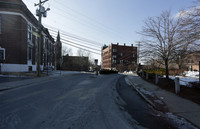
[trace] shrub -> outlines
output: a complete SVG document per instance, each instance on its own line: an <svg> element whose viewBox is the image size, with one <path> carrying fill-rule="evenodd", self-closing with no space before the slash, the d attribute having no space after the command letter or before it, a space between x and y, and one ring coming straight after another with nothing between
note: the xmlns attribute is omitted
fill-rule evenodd
<svg viewBox="0 0 200 129"><path fill-rule="evenodd" d="M154 74L155 77L155 74L161 75L165 75L165 69L147 69L145 70L144 71L144 72L148 72L150 74Z"/></svg>
<svg viewBox="0 0 200 129"><path fill-rule="evenodd" d="M155 74L153 73L154 74L150 73L149 75L149 79L154 79L155 78Z"/></svg>
<svg viewBox="0 0 200 129"><path fill-rule="evenodd" d="M103 74L117 74L118 72L119 71L109 70L100 70L100 72L98 73Z"/></svg>

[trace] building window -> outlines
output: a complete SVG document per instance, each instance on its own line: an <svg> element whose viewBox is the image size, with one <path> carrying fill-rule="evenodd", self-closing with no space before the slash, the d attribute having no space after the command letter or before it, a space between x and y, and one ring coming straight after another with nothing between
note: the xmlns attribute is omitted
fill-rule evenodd
<svg viewBox="0 0 200 129"><path fill-rule="evenodd" d="M46 39L44 35L43 40L43 48L46 49Z"/></svg>
<svg viewBox="0 0 200 129"><path fill-rule="evenodd" d="M117 55L113 55L113 58L117 58Z"/></svg>
<svg viewBox="0 0 200 129"><path fill-rule="evenodd" d="M0 35L2 32L2 17L0 15Z"/></svg>
<svg viewBox="0 0 200 129"><path fill-rule="evenodd" d="M1 48L0 46L0 58L1 62L3 60L5 60L5 48Z"/></svg>
<svg viewBox="0 0 200 129"><path fill-rule="evenodd" d="M30 46L28 49L28 60L31 60L32 58L32 48Z"/></svg>
<svg viewBox="0 0 200 129"><path fill-rule="evenodd" d="M120 64L124 63L123 62L123 60L120 60Z"/></svg>
<svg viewBox="0 0 200 129"><path fill-rule="evenodd" d="M121 51L120 56L123 56L123 53Z"/></svg>
<svg viewBox="0 0 200 129"><path fill-rule="evenodd" d="M116 60L113 60L113 63L116 63Z"/></svg>
<svg viewBox="0 0 200 129"><path fill-rule="evenodd" d="M31 25L28 24L28 34L27 35L28 41L32 41L32 29Z"/></svg>
<svg viewBox="0 0 200 129"><path fill-rule="evenodd" d="M117 49L113 49L113 52L117 52Z"/></svg>
<svg viewBox="0 0 200 129"><path fill-rule="evenodd" d="M135 56L135 54L133 54L133 59Z"/></svg>

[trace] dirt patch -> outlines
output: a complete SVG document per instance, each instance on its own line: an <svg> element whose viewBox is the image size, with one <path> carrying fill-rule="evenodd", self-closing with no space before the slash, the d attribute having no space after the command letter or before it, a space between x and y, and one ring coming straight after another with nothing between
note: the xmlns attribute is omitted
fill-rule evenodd
<svg viewBox="0 0 200 129"><path fill-rule="evenodd" d="M180 93L177 95L179 96L186 99L190 100L200 105L200 88L196 87L192 88L184 86L181 85L180 88ZM164 89L173 93L175 93L175 85L174 80L170 79L163 78L159 78L159 82L156 86L160 87L160 88ZM142 78L146 81L147 81L151 83L155 84L155 80L151 78L152 79L147 80L144 78L146 77Z"/></svg>

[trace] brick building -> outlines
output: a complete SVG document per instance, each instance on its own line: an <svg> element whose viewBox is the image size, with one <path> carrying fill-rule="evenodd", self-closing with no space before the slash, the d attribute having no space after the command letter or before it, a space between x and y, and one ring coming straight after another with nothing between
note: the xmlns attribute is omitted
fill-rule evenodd
<svg viewBox="0 0 200 129"><path fill-rule="evenodd" d="M102 69L110 69L117 70L121 72L127 70L135 70L137 66L137 47L132 46L134 45L129 46L123 45L119 45L118 43L116 44L112 44L108 46L104 45L102 48Z"/></svg>
<svg viewBox="0 0 200 129"><path fill-rule="evenodd" d="M80 56L71 56L65 55L67 56L63 56L63 61L61 70L62 68L62 70L77 71L88 71L89 69L89 59L88 57Z"/></svg>
<svg viewBox="0 0 200 129"><path fill-rule="evenodd" d="M38 34L37 35L38 28L38 21L34 16L28 9L22 0L0 0L0 67L2 72L17 72L36 71L37 63L37 56ZM41 56L41 62L40 66L42 71L44 69L43 68L47 66L52 66L52 68L55 64L55 42L51 35L49 33L48 29L44 27L42 29Z"/></svg>

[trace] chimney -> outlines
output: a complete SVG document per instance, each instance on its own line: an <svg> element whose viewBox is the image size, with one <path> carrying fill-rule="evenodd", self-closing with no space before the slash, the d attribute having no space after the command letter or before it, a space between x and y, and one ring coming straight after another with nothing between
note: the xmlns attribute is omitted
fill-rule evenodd
<svg viewBox="0 0 200 129"><path fill-rule="evenodd" d="M116 44L119 45L119 43Z"/></svg>
<svg viewBox="0 0 200 129"><path fill-rule="evenodd" d="M133 47L133 44L130 45Z"/></svg>
<svg viewBox="0 0 200 129"><path fill-rule="evenodd" d="M126 43L124 43L124 46L126 46Z"/></svg>

